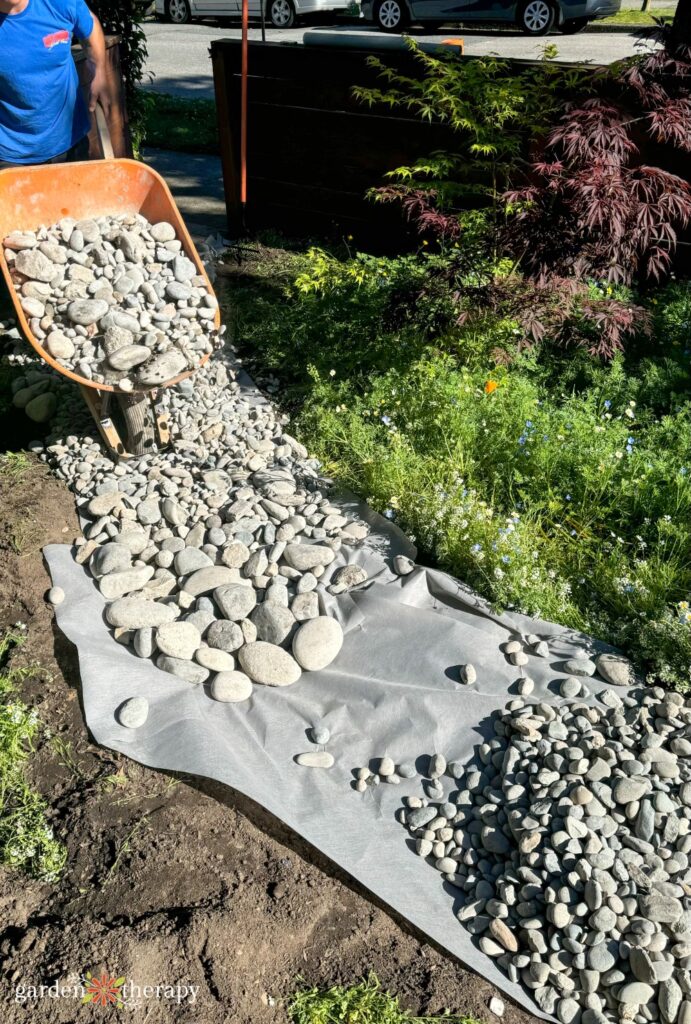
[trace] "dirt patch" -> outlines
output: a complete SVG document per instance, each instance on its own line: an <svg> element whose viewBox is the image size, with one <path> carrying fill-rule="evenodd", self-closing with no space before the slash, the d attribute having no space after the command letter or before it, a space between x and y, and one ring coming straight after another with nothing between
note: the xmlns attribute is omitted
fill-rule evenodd
<svg viewBox="0 0 691 1024"><path fill-rule="evenodd" d="M371 970L413 1010L432 1014L448 1008L490 1020L487 1005L494 989L432 946L262 808L222 785L151 770L93 744L82 719L76 651L57 629L43 597L50 583L40 551L45 544L70 542L79 532L71 494L37 461L0 488L0 630L20 621L27 625L27 643L15 657L21 663L39 663L44 670L24 683L24 698L36 707L53 737L43 737L32 763L33 782L52 804L55 830L68 846L68 867L59 885L45 885L0 869L0 952L5 1024L28 1021L71 1022L99 1014L115 1020L117 1010L83 1006L71 999L43 999L40 1004L14 1002L15 985L62 984L88 970L125 977L138 985L199 985L195 1002L147 998L128 1017L147 1024L261 1024L287 1021L284 1004L299 979L321 986L357 980ZM527 1024L535 1019L506 1003L507 1024Z"/></svg>

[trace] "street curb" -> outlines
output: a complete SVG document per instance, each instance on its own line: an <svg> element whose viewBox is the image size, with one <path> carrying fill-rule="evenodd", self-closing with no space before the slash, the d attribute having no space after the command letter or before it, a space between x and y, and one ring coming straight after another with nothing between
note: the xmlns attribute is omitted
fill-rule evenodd
<svg viewBox="0 0 691 1024"><path fill-rule="evenodd" d="M636 25L632 24L626 25L622 24L612 25L600 25L596 23L590 23L585 30L586 33L600 33L604 34L627 33L636 34L641 33L655 26L652 25L648 26L639 24Z"/></svg>

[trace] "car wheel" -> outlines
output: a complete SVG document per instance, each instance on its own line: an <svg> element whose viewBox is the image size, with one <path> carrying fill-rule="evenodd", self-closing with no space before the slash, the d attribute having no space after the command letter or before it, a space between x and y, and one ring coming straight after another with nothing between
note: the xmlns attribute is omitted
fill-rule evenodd
<svg viewBox="0 0 691 1024"><path fill-rule="evenodd" d="M166 12L167 20L175 24L183 25L189 22L191 18L191 12L188 0L167 0L166 5Z"/></svg>
<svg viewBox="0 0 691 1024"><path fill-rule="evenodd" d="M555 8L546 0L524 0L519 9L517 19L519 25L523 32L532 36L541 36L547 34L554 24L556 13Z"/></svg>
<svg viewBox="0 0 691 1024"><path fill-rule="evenodd" d="M284 29L292 27L295 22L295 9L292 0L270 0L268 9L269 19L271 23L275 28Z"/></svg>
<svg viewBox="0 0 691 1024"><path fill-rule="evenodd" d="M566 19L559 29L564 34L576 34L581 32L586 29L589 23L589 19L587 18Z"/></svg>
<svg viewBox="0 0 691 1024"><path fill-rule="evenodd" d="M407 11L402 0L380 0L375 11L375 19L378 26L382 31L389 32L399 32L406 24L408 20Z"/></svg>

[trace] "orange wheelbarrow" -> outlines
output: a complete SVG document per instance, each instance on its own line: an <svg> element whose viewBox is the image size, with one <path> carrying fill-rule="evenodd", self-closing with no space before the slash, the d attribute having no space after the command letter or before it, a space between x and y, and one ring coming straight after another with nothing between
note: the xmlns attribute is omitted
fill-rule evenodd
<svg viewBox="0 0 691 1024"><path fill-rule="evenodd" d="M211 295L213 290L203 265L168 187L160 175L146 165L130 159L108 159L95 161L11 168L0 171L0 266L13 301L16 318L26 338L40 356L54 369L77 383L107 447L114 455L142 454L156 443L161 447L169 441L169 425L160 405L160 388L142 388L126 392L113 385L96 383L64 367L47 353L31 330L12 281L1 241L13 231L34 231L41 225L49 226L68 216L78 220L113 214L141 214L151 222L167 221L174 227L184 252L204 278ZM111 415L113 398L118 401L127 428L128 446L124 444ZM166 388L191 375L210 358L207 353L196 366L165 383ZM217 308L214 322L217 330L220 326L220 312Z"/></svg>

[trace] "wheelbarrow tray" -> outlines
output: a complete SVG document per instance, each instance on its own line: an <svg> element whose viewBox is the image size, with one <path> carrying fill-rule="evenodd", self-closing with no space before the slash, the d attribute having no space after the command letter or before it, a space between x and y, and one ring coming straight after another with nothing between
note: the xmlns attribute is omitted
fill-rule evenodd
<svg viewBox="0 0 691 1024"><path fill-rule="evenodd" d="M13 231L34 231L40 226L50 226L68 216L77 220L117 214L141 214L151 222L167 221L173 226L184 252L204 278L211 295L214 290L167 184L157 172L143 163L129 159L104 160L0 169L0 242ZM41 357L57 371L86 387L125 394L119 388L87 379L64 367L49 354L32 333L10 275L3 248L0 243L0 266L14 305L16 317L26 338ZM193 373L210 358L206 353L195 367L166 382L166 386L175 384ZM220 328L220 313L216 310L215 326Z"/></svg>

